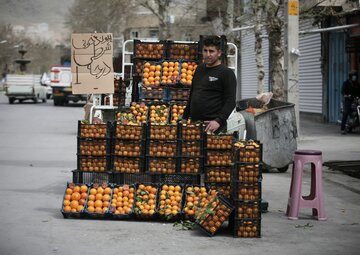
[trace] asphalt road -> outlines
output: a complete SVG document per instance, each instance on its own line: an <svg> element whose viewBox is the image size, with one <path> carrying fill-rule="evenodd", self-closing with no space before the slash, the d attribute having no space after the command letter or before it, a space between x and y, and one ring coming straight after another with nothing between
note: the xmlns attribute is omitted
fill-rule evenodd
<svg viewBox="0 0 360 255"><path fill-rule="evenodd" d="M311 219L305 210L299 221L289 221L284 215L291 175L290 171L283 174L275 172L264 174L263 187L263 198L269 202L269 212L263 215L262 224L262 238L241 239L233 238L224 228L215 236L211 238L198 231L177 231L169 224L153 222L64 219L60 211L63 195L67 181L72 179L71 170L76 168L76 149L77 121L83 117L83 110L81 106L54 107L51 100L44 104L25 103L9 105L5 96L0 93L0 254L4 255L95 254L183 254L191 255L206 254L348 254L356 254L358 249L360 200L359 194L327 180L324 184L328 221L322 222ZM359 186L358 181L353 184Z"/></svg>

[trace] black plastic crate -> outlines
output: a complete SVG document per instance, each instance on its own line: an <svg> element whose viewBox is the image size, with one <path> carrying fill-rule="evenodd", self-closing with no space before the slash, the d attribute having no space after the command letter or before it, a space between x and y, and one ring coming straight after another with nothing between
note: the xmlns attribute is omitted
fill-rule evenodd
<svg viewBox="0 0 360 255"><path fill-rule="evenodd" d="M113 139L112 142L112 149L111 153L115 156L132 157L143 157L145 154L145 140L129 140L117 139Z"/></svg>
<svg viewBox="0 0 360 255"><path fill-rule="evenodd" d="M181 157L180 160L180 171L181 173L190 174L199 174L203 173L204 169L204 161L203 157Z"/></svg>
<svg viewBox="0 0 360 255"><path fill-rule="evenodd" d="M255 238L253 237L260 238L261 236L261 221L260 219L252 220L247 219L247 220L236 219L234 222L233 229L233 235L234 237L251 238Z"/></svg>
<svg viewBox="0 0 360 255"><path fill-rule="evenodd" d="M145 103L136 103L132 102L130 107L120 107L119 106L120 110L116 112L116 122L118 126L123 125L128 126L132 126L128 128L131 130L134 126L138 125L138 126L146 124L147 121L148 107ZM116 127L114 130L116 131ZM117 135L119 134L115 134L115 136ZM123 137L119 137L117 138L121 138ZM133 138L136 139L138 138Z"/></svg>
<svg viewBox="0 0 360 255"><path fill-rule="evenodd" d="M187 220L195 221L195 215L197 211L201 207L205 204L207 199L208 193L206 186L194 185L186 185L184 190L183 211L182 213L184 218Z"/></svg>
<svg viewBox="0 0 360 255"><path fill-rule="evenodd" d="M80 218L84 216L84 211L89 192L89 187L87 184L79 183L67 183L62 201L61 210L60 210L63 215L64 218ZM87 191L86 192L82 192L81 188L83 185L87 187ZM72 194L76 192L80 193L77 197ZM79 186L78 191L74 189L75 186ZM86 197L82 197L82 193L86 193ZM66 191L71 188L71 192ZM71 201L77 201L76 203ZM78 206L82 206L80 207L78 209Z"/></svg>
<svg viewBox="0 0 360 255"><path fill-rule="evenodd" d="M156 207L158 199L158 185L151 183L152 184L144 183L140 183L136 184L136 195L134 212L137 219L153 219L157 217L158 215L157 210L156 212Z"/></svg>
<svg viewBox="0 0 360 255"><path fill-rule="evenodd" d="M158 60L162 59L166 57L166 41L162 40L158 41L152 41L134 40L134 58L149 59L158 59Z"/></svg>
<svg viewBox="0 0 360 255"><path fill-rule="evenodd" d="M249 183L234 181L236 182L232 182L232 198L235 200L240 200L245 202L248 201L257 201L261 199L262 197L262 182L260 181L256 183Z"/></svg>
<svg viewBox="0 0 360 255"><path fill-rule="evenodd" d="M262 175L262 164L252 163L235 163L233 169L233 180L235 181L251 183L255 182L256 183L260 181L261 181Z"/></svg>
<svg viewBox="0 0 360 255"><path fill-rule="evenodd" d="M227 183L231 182L231 177L232 167L206 167L205 176L205 180L206 182L219 183Z"/></svg>
<svg viewBox="0 0 360 255"><path fill-rule="evenodd" d="M134 213L135 203L135 185L121 184L122 185L116 184L114 186L113 184L112 195L113 193L109 217L113 219L128 219L132 217Z"/></svg>
<svg viewBox="0 0 360 255"><path fill-rule="evenodd" d="M198 123L196 124L179 124L179 138L183 140L192 140L203 141L204 135L204 127L203 123Z"/></svg>
<svg viewBox="0 0 360 255"><path fill-rule="evenodd" d="M143 65L145 61L145 60L134 58L132 60L133 64L132 75L135 77L141 77L143 73L143 67L144 69Z"/></svg>
<svg viewBox="0 0 360 255"><path fill-rule="evenodd" d="M77 153L78 155L89 156L105 156L110 154L111 153L110 148L111 147L110 143L110 139L96 139L82 138L78 137L77 140Z"/></svg>
<svg viewBox="0 0 360 255"><path fill-rule="evenodd" d="M261 207L261 200L258 200L247 202L242 201L238 200L234 200L233 203L235 208L233 216L234 216L234 219L242 219L240 220L247 219L257 220L261 219L262 208Z"/></svg>
<svg viewBox="0 0 360 255"><path fill-rule="evenodd" d="M177 158L175 157L153 157L147 156L146 159L146 172L151 173L152 173L173 174L177 172Z"/></svg>
<svg viewBox="0 0 360 255"><path fill-rule="evenodd" d="M163 60L161 64L162 69L161 72L161 80L160 84L162 85L169 86L176 86L179 84L180 80L181 66L181 62L177 60Z"/></svg>
<svg viewBox="0 0 360 255"><path fill-rule="evenodd" d="M111 170L114 172L125 173L140 173L144 172L145 164L145 158L143 157L130 157L118 156L114 156L112 162Z"/></svg>
<svg viewBox="0 0 360 255"><path fill-rule="evenodd" d="M102 182L110 183L113 181L112 177L112 173L107 171L108 172L94 172L86 171L74 170L72 171L73 175L73 182L76 183L83 183L87 184L96 183L104 183Z"/></svg>
<svg viewBox="0 0 360 255"><path fill-rule="evenodd" d="M147 133L148 139L155 140L166 140L168 141L177 139L177 125L158 125L150 124L147 126L148 130Z"/></svg>
<svg viewBox="0 0 360 255"><path fill-rule="evenodd" d="M189 100L190 92L190 88L181 88L169 87L169 100L176 102L177 101L184 102L182 101L187 101Z"/></svg>
<svg viewBox="0 0 360 255"><path fill-rule="evenodd" d="M146 173L126 173L114 172L113 175L113 183L118 184L127 184L146 183L155 183L155 180L154 175L153 175Z"/></svg>
<svg viewBox="0 0 360 255"><path fill-rule="evenodd" d="M232 190L231 183L225 183L209 182L205 182L206 187L211 191L212 190L214 190L221 193L222 195L228 199L231 198Z"/></svg>
<svg viewBox="0 0 360 255"><path fill-rule="evenodd" d="M209 134L205 133L204 136L204 145L206 149L210 150L212 149L219 150L223 149L224 150L232 150L234 146L235 142L237 138L237 134Z"/></svg>
<svg viewBox="0 0 360 255"><path fill-rule="evenodd" d="M262 162L262 152L263 150L262 145L259 141L255 140L242 140L235 143L235 160L236 162L245 163L258 163Z"/></svg>
<svg viewBox="0 0 360 255"><path fill-rule="evenodd" d="M175 221L182 218L182 203L184 191L183 185L179 184L168 183L164 183L160 185L159 192L157 207L157 211L161 220L168 221Z"/></svg>
<svg viewBox="0 0 360 255"><path fill-rule="evenodd" d="M92 138L90 139L99 138L103 139L106 138L110 138L111 136L111 122L107 122L106 124L89 124L79 120L78 123L78 137L83 138Z"/></svg>
<svg viewBox="0 0 360 255"><path fill-rule="evenodd" d="M204 152L203 141L197 140L180 140L181 154L184 157L202 157L204 156Z"/></svg>
<svg viewBox="0 0 360 255"><path fill-rule="evenodd" d="M114 125L114 137L118 139L129 140L138 140L145 139L146 137L146 125L134 125L122 124L115 122Z"/></svg>
<svg viewBox="0 0 360 255"><path fill-rule="evenodd" d="M146 153L147 156L154 157L172 157L179 156L179 148L178 141L174 140L168 140L170 141L164 140L147 140Z"/></svg>
<svg viewBox="0 0 360 255"><path fill-rule="evenodd" d="M205 149L205 166L232 166L232 165L234 161L234 154L232 149L228 150L211 150Z"/></svg>
<svg viewBox="0 0 360 255"><path fill-rule="evenodd" d="M208 235L213 236L222 225L226 221L227 221L230 215L234 208L226 198L220 194L217 194L205 207L201 208L199 213L197 214L196 221L196 225Z"/></svg>
<svg viewBox="0 0 360 255"><path fill-rule="evenodd" d="M105 171L110 171L111 160L111 156L110 155L104 156L93 156L81 155L77 155L77 169L83 171L106 172Z"/></svg>
<svg viewBox="0 0 360 255"><path fill-rule="evenodd" d="M166 183L186 185L200 185L201 179L201 175L199 174L188 174L177 173L173 174L157 174L153 175L153 179L154 183L163 184L161 183Z"/></svg>
<svg viewBox="0 0 360 255"><path fill-rule="evenodd" d="M167 54L168 58L173 59L189 60L196 61L198 60L198 43L196 42L183 42L169 41L167 45Z"/></svg>
<svg viewBox="0 0 360 255"><path fill-rule="evenodd" d="M164 88L160 87L145 87L141 89L141 100L144 101L161 100L164 98L166 91Z"/></svg>
<svg viewBox="0 0 360 255"><path fill-rule="evenodd" d="M84 212L85 217L92 218L101 218L101 219L109 217L110 209L112 198L112 188L110 184L108 183L96 184L98 183L94 183L90 185L89 190L89 195L86 204ZM92 193L93 189L96 193ZM102 190L100 193L100 189Z"/></svg>

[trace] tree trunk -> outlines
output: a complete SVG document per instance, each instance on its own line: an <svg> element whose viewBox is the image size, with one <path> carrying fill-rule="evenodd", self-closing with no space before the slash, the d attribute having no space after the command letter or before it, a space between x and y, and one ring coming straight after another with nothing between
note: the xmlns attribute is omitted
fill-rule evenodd
<svg viewBox="0 0 360 255"><path fill-rule="evenodd" d="M273 98L282 101L286 101L285 86L284 76L283 61L284 54L281 29L283 25L283 21L278 15L278 11L281 5L282 0L272 1L268 1L266 11L267 9L266 19L267 17L267 27L266 25L269 41L270 59L269 70L269 74L270 86L273 93Z"/></svg>
<svg viewBox="0 0 360 255"><path fill-rule="evenodd" d="M264 92L264 78L265 74L263 61L262 50L262 34L261 30L263 7L262 0L254 0L253 11L254 11L255 19L255 25L254 29L255 37L255 44L256 62L258 71L258 75L257 80L258 78L257 89L257 93L260 94Z"/></svg>

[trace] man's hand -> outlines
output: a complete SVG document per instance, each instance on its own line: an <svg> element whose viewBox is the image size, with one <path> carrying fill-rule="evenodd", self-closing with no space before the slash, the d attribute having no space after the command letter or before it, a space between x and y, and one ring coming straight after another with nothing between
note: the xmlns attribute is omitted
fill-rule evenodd
<svg viewBox="0 0 360 255"><path fill-rule="evenodd" d="M220 126L220 125L217 121L213 120L211 121L204 121L204 122L206 125L205 132L214 132L218 130Z"/></svg>

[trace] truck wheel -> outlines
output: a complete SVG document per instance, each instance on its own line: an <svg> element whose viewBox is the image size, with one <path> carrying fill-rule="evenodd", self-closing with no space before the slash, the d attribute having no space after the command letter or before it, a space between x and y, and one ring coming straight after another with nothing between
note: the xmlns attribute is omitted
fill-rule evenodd
<svg viewBox="0 0 360 255"><path fill-rule="evenodd" d="M59 101L61 100L57 99L55 99L53 100L54 106L59 106L60 101L59 103Z"/></svg>
<svg viewBox="0 0 360 255"><path fill-rule="evenodd" d="M15 98L10 97L9 100L9 104L13 104L15 100Z"/></svg>
<svg viewBox="0 0 360 255"><path fill-rule="evenodd" d="M38 98L36 97L34 98L33 99L34 103L37 104L38 102Z"/></svg>
<svg viewBox="0 0 360 255"><path fill-rule="evenodd" d="M46 97L45 99L42 99L43 104L44 103L48 102L47 101Z"/></svg>
<svg viewBox="0 0 360 255"><path fill-rule="evenodd" d="M279 168L277 168L280 173L285 173L288 169L289 165Z"/></svg>

